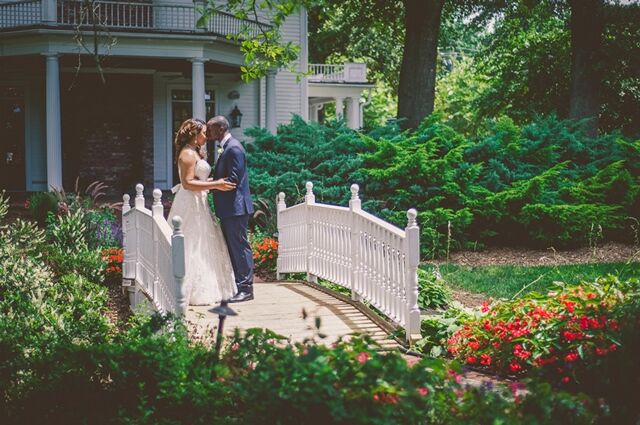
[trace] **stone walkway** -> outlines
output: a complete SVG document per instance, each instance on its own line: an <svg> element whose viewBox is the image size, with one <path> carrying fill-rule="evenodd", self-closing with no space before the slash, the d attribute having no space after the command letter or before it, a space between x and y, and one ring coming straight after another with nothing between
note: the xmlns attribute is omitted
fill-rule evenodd
<svg viewBox="0 0 640 425"><path fill-rule="evenodd" d="M354 306L322 291L301 282L273 282L269 283L257 283L254 288L255 300L230 305L238 315L227 317L224 327L226 335L232 334L234 329L267 328L288 338L293 342L302 342L307 338L315 337L316 341L328 345L336 341L339 337L355 333L368 334L386 349L398 348L398 343L388 337L387 332ZM208 311L211 306L189 306L187 313L187 319L195 328L194 332L211 334L218 323L218 316ZM314 324L316 316L321 320L320 333L325 334L325 339L318 338ZM307 314L307 318L303 320L303 308Z"/></svg>

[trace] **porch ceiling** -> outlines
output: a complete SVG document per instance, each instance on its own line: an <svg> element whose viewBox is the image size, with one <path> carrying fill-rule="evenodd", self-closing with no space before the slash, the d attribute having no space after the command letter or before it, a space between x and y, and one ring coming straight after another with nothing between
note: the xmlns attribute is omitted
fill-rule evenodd
<svg viewBox="0 0 640 425"><path fill-rule="evenodd" d="M202 58L221 64L237 67L243 64L243 57L237 45L216 36L197 36L177 34L157 34L115 33L116 44L109 49L104 45L100 46L100 52L115 57L179 59ZM62 30L30 29L8 33L0 33L0 57L31 55L47 53L55 53L76 55L84 51L73 38L74 31ZM93 33L85 33L84 38L91 49L93 41Z"/></svg>

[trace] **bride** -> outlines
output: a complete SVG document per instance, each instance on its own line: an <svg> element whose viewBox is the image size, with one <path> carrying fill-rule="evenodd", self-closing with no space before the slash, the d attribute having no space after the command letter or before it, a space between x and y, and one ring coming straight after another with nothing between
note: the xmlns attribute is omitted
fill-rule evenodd
<svg viewBox="0 0 640 425"><path fill-rule="evenodd" d="M185 247L185 258L186 274L184 280L185 291L190 305L209 305L231 297L236 293L235 281L227 247L219 224L213 218L207 200L207 192L212 189L227 191L235 189L236 185L223 179L212 181L208 178L212 168L200 153L200 149L206 142L206 124L196 119L188 119L181 126L174 140L179 175L181 184L176 187L177 191L167 221L172 224L172 218L177 215L182 218Z"/></svg>

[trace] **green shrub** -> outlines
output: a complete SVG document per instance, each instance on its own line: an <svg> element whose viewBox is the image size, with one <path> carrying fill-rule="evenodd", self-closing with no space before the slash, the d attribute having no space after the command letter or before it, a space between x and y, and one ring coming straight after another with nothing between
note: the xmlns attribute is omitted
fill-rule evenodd
<svg viewBox="0 0 640 425"><path fill-rule="evenodd" d="M287 195L287 204L292 205L304 199L306 181L312 180L317 202L347 205L350 195L349 186L358 182L364 209L402 228L406 226L406 212L410 207L418 209L423 257L447 256L453 250L475 248L488 244L552 245L557 248L584 245L592 242L591 228L596 228L602 239L632 242L633 233L628 230L640 207L640 141L632 142L607 134L594 138L586 137L580 124L560 120L553 115L537 118L529 124L518 125L512 119L503 117L490 121L474 136L467 136L451 127L441 115L433 114L414 133L401 133L394 124L375 129L366 134L360 134L335 123L325 126L305 123L297 119L287 126L281 126L277 137L257 129L250 133L257 139L248 148L252 187L255 198L273 200L280 190Z"/></svg>
<svg viewBox="0 0 640 425"><path fill-rule="evenodd" d="M58 210L58 199L52 192L37 192L30 196L28 203L28 207L31 215L40 225L44 225L49 214L56 214Z"/></svg>

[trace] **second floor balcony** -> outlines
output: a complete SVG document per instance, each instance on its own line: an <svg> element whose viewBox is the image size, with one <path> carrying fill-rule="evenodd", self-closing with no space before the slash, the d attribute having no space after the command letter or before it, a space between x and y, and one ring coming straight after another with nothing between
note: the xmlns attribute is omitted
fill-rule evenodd
<svg viewBox="0 0 640 425"><path fill-rule="evenodd" d="M44 27L49 28L76 29L93 30L96 26L99 30L143 32L168 32L217 35L226 36L248 30L251 34L270 27L267 23L237 18L231 14L219 13L209 19L205 28L201 28L196 25L200 15L197 7L192 3L174 4L156 1L111 1L97 0L89 1L67 0L26 0L11 2L0 2L0 31L6 32L19 29Z"/></svg>

